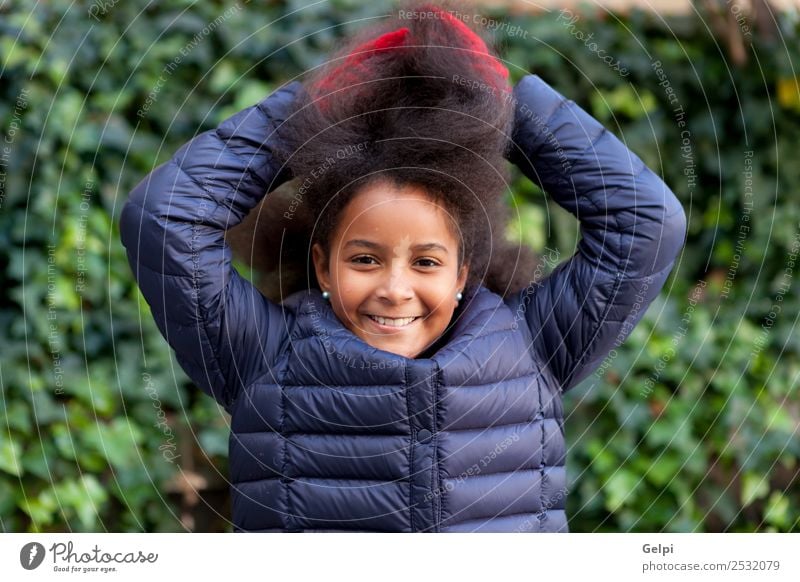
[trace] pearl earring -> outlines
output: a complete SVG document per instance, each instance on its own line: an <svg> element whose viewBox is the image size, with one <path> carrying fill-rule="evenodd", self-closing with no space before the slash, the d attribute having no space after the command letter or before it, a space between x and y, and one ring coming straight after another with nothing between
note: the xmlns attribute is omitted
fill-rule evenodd
<svg viewBox="0 0 800 582"><path fill-rule="evenodd" d="M328 291L324 291L322 292L322 296L325 300L329 300L330 296L330 294Z"/></svg>
<svg viewBox="0 0 800 582"><path fill-rule="evenodd" d="M456 296L457 301L460 301L463 297L462 293L460 292L459 291L456 295Z"/></svg>

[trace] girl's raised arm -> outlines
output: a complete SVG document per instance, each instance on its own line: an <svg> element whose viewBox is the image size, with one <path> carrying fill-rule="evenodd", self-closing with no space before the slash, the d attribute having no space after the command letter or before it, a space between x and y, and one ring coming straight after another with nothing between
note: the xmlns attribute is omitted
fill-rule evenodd
<svg viewBox="0 0 800 582"><path fill-rule="evenodd" d="M273 335L283 326L280 308L267 300L232 267L230 248L224 240L225 229L238 225L263 196L291 177L276 166L271 145L276 138L275 129L284 119L301 83L295 81L276 91L260 102L229 117L216 128L200 134L182 146L169 161L157 167L134 188L121 212L120 225L121 236L132 270L160 331L174 350L179 363L194 382L226 408L230 406L241 388L265 370L278 341Z"/></svg>
<svg viewBox="0 0 800 582"><path fill-rule="evenodd" d="M582 237L573 256L556 267L545 280L531 285L509 301L519 320L527 323L532 335L532 347L547 365L565 393L597 368L610 351L627 337L662 288L683 245L687 220L681 203L661 179L616 137L571 100L566 99L536 75L527 75L514 88L516 110L514 132L506 157L530 179L540 186L560 205L579 219Z"/></svg>

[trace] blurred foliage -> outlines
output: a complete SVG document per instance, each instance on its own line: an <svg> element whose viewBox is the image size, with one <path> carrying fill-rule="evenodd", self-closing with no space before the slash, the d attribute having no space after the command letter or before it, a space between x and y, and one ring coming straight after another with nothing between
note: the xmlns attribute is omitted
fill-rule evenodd
<svg viewBox="0 0 800 582"><path fill-rule="evenodd" d="M129 271L116 224L121 206L132 187L190 137L262 98L279 85L322 63L343 36L386 11L389 3L272 1L252 5L180 1L140 8L135 3L54 1L31 8L20 0L0 4L0 117L4 136L0 148L0 328L0 426L0 528L4 531L179 531L185 529L230 530L223 501L209 492L226 492L227 419L211 400L192 388L158 331ZM596 373L566 397L569 482L568 514L572 531L798 531L800 511L800 411L796 317L799 307L790 264L798 245L800 165L788 163L800 148L800 115L796 64L800 47L797 21L783 14L778 36L745 36L747 61L733 65L723 42L702 16L665 19L637 12L623 19L597 11L569 24L562 13L510 16L495 10L495 38L515 80L534 71L605 123L666 180L685 205L689 221L687 247L660 297L631 336ZM508 229L541 252L546 245L571 255L578 237L577 222L517 173L511 198L520 205L521 222ZM625 77L600 58L599 48L626 68ZM753 207L746 206L745 171L751 172ZM675 106L683 107L685 127L679 127Z"/></svg>

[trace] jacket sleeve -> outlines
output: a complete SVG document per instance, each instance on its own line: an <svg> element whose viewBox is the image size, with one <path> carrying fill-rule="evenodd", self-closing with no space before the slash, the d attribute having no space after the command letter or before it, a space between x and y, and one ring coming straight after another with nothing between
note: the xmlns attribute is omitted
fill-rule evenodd
<svg viewBox="0 0 800 582"><path fill-rule="evenodd" d="M511 301L516 312L515 321L525 321L531 332L532 347L566 392L597 369L609 352L625 340L662 288L683 245L687 219L680 202L662 180L616 137L571 100L566 99L536 75L526 75L514 89L516 108L514 130L506 157L559 204L580 220L581 237L574 256L560 264L543 281L532 283Z"/></svg>
<svg viewBox="0 0 800 582"><path fill-rule="evenodd" d="M280 307L270 302L233 268L231 251L224 238L225 230L239 224L262 197L292 176L277 167L274 156L275 130L284 119L300 83L295 81L274 92L260 102L229 117L216 128L203 132L179 148L170 160L157 167L133 189L121 212L120 225L121 238L134 276L151 310L157 326L175 353L178 362L194 383L228 410L241 388L266 371L275 337L265 337L270 329L280 329L281 319Z"/></svg>

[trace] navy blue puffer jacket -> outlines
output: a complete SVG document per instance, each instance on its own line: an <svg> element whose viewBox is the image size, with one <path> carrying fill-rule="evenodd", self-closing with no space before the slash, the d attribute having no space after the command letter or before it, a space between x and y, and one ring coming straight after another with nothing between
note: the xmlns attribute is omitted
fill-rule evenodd
<svg viewBox="0 0 800 582"><path fill-rule="evenodd" d="M271 149L275 128L284 120L299 83L291 83L191 140L135 187L121 214L121 234L134 275L159 327L188 376L232 414L229 453L234 531L300 531L345 530L410 532L467 531L567 532L564 425L561 396L597 368L603 358L627 337L664 284L684 241L686 215L671 190L609 131L535 75L527 75L514 88L517 105L515 129L506 157L580 221L582 235L576 254L556 267L550 276L505 300L484 287L467 290L448 341L429 358L410 359L371 347L344 327L316 289L296 293L278 305L269 301L233 269L223 232L241 221L264 195L290 177L276 167Z"/></svg>

